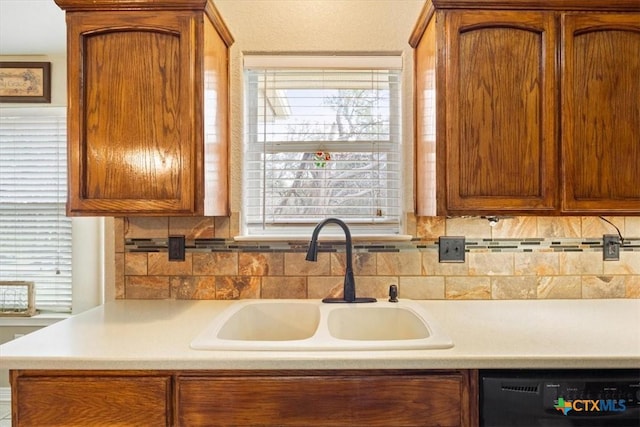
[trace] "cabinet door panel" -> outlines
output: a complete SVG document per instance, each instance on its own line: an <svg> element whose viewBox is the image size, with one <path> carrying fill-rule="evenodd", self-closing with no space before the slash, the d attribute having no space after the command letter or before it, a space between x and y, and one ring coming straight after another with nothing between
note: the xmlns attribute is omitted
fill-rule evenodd
<svg viewBox="0 0 640 427"><path fill-rule="evenodd" d="M84 197L91 199L179 199L183 150L180 139L180 66L178 62L179 38L174 34L132 30L124 32L114 31L86 36L84 51L86 98L87 108L84 112L86 131L84 145L85 181Z"/></svg>
<svg viewBox="0 0 640 427"><path fill-rule="evenodd" d="M171 394L170 377L164 377L50 377L21 377L13 385L16 389L13 396L19 398L14 406L14 420L17 426L84 426L157 426L170 425L171 415L168 404Z"/></svg>
<svg viewBox="0 0 640 427"><path fill-rule="evenodd" d="M305 425L324 426L364 425L371 426L460 426L463 422L461 412L463 393L460 377L440 375L428 376L338 376L243 377L199 378L181 378L178 382L178 417L180 425L235 426L300 426Z"/></svg>
<svg viewBox="0 0 640 427"><path fill-rule="evenodd" d="M67 18L69 37L69 59L70 75L80 74L80 79L69 78L69 214L163 214L175 213L192 214L201 209L198 192L202 173L201 159L202 135L193 131L202 127L193 111L199 100L195 89L202 84L194 55L195 25L190 13L162 12L69 13Z"/></svg>
<svg viewBox="0 0 640 427"><path fill-rule="evenodd" d="M563 50L562 119L563 169L565 188L563 199L563 209L567 211L630 212L640 212L640 14L567 14L563 22Z"/></svg>
<svg viewBox="0 0 640 427"><path fill-rule="evenodd" d="M446 212L455 212L553 210L556 205L557 154L555 108L555 19L553 14L528 12L452 12L446 15L447 37L443 60L447 70L444 92L446 111L445 147L446 170L440 172L440 185L447 184Z"/></svg>

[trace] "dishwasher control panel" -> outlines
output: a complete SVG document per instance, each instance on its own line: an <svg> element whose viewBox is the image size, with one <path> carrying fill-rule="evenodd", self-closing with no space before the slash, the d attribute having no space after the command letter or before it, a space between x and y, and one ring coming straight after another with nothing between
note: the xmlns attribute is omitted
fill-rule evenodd
<svg viewBox="0 0 640 427"><path fill-rule="evenodd" d="M530 427L534 426L601 427L640 427L640 370L490 370L480 371L480 427Z"/></svg>
<svg viewBox="0 0 640 427"><path fill-rule="evenodd" d="M640 381L608 380L568 378L555 381L543 381L543 404L546 412L556 411L565 416L593 416L612 415L625 412L628 410L640 408Z"/></svg>

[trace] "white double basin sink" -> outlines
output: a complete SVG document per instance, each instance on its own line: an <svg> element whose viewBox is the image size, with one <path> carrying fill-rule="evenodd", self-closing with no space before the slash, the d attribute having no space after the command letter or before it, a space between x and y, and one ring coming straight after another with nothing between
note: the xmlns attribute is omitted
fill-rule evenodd
<svg viewBox="0 0 640 427"><path fill-rule="evenodd" d="M444 349L453 347L452 340L430 315L424 305L410 300L391 302L329 304L316 300L238 300L228 307L209 324L191 343L191 348L197 350L250 350L294 351L393 350Z"/></svg>

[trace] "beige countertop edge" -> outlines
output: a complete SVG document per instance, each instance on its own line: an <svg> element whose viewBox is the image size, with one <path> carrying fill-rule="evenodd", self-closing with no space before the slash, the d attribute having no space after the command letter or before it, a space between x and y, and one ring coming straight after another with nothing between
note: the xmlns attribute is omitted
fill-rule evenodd
<svg viewBox="0 0 640 427"><path fill-rule="evenodd" d="M384 360L371 360L363 361L356 358L352 359L324 361L303 359L283 361L275 359L235 360L221 360L215 361L199 360L195 361L185 360L158 361L150 360L99 360L91 359L29 360L25 359L15 360L3 359L2 369L49 370L333 370L348 369L352 370L365 369L432 369L437 370L460 369L637 369L640 365L640 358L622 358L610 359L594 358L581 360L556 358L537 358L533 357L516 359L509 357L507 358L494 358L489 360L469 359L409 359L388 361Z"/></svg>
<svg viewBox="0 0 640 427"><path fill-rule="evenodd" d="M426 300L422 302L432 315L451 336L455 345L452 349L391 351L199 351L189 349L189 342L231 301L163 301L131 300L115 301L80 314L0 346L0 369L67 369L88 370L133 369L170 370L223 370L244 369L267 370L290 369L463 369L528 368L534 369L589 368L640 368L640 300L622 300L444 301Z"/></svg>

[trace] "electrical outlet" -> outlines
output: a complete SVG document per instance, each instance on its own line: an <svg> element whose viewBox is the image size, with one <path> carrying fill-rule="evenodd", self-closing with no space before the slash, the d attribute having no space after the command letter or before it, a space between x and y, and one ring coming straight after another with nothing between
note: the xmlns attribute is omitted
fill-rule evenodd
<svg viewBox="0 0 640 427"><path fill-rule="evenodd" d="M439 239L439 262L458 262L465 263L465 237L455 237L441 236Z"/></svg>
<svg viewBox="0 0 640 427"><path fill-rule="evenodd" d="M621 243L619 235L609 234L604 234L603 237L603 260L608 261L615 261L619 260L619 255Z"/></svg>
<svg viewBox="0 0 640 427"><path fill-rule="evenodd" d="M179 236L169 236L168 243L168 257L169 261L185 261L185 235Z"/></svg>

